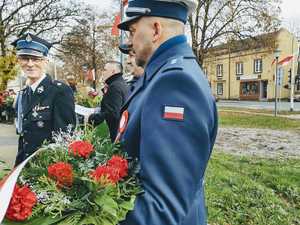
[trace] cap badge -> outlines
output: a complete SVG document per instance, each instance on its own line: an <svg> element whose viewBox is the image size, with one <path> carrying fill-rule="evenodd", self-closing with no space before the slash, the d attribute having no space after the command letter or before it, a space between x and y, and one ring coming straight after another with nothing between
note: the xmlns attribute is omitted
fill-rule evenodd
<svg viewBox="0 0 300 225"><path fill-rule="evenodd" d="M32 40L32 38L30 34L29 33L26 37L26 42L31 42Z"/></svg>

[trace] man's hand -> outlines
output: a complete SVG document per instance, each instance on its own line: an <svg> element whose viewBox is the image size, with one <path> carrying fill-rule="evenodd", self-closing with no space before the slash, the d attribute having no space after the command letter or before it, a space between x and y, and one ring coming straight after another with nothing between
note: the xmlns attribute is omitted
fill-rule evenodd
<svg viewBox="0 0 300 225"><path fill-rule="evenodd" d="M91 114L88 118L88 123L92 125L96 126L102 123L104 120L105 119L102 113L101 112L99 113L95 113Z"/></svg>

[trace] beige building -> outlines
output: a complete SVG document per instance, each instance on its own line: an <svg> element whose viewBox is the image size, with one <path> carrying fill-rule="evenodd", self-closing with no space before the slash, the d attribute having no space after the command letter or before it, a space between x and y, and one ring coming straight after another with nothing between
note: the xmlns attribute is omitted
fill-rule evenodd
<svg viewBox="0 0 300 225"><path fill-rule="evenodd" d="M255 100L267 101L275 99L275 80L276 62L274 54L274 49L280 49L280 54L278 60L280 62L290 56L294 55L293 60L288 61L285 66L278 65L280 77L279 84L277 91L277 96L283 99L289 98L290 92L289 75L291 71L297 76L297 72L298 64L297 59L299 47L296 37L285 29L280 29L279 31L239 41L233 41L229 43L210 48L204 59L203 65L203 69L208 79L212 89L213 94L220 99ZM300 92L300 81L295 86L295 93Z"/></svg>

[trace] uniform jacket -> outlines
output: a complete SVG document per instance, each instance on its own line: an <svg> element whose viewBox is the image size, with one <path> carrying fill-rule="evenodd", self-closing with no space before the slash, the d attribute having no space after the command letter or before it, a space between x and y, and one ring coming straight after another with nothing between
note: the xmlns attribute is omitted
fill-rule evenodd
<svg viewBox="0 0 300 225"><path fill-rule="evenodd" d="M94 122L95 126L101 123L105 120L109 128L110 136L113 142L116 136L119 124L120 116L120 112L121 108L125 101L128 95L128 86L124 80L121 73L112 76L105 81L105 86L102 91L103 91L103 97L101 103L101 109L100 113L94 114L89 118L90 123Z"/></svg>
<svg viewBox="0 0 300 225"><path fill-rule="evenodd" d="M125 131L120 136L120 140L129 156L139 159L140 167L139 174L144 192L137 197L134 210L128 214L126 220L120 224L125 225L206 225L206 211L204 199L204 186L203 188L205 170L215 141L217 130L217 113L216 106L206 79L203 74L190 47L186 42L185 36L181 35L167 41L158 48L146 66L144 76L138 81L134 90L130 95L122 110L124 115L128 113L128 120ZM184 109L183 118L175 119L165 118L166 107L172 107Z"/></svg>
<svg viewBox="0 0 300 225"><path fill-rule="evenodd" d="M134 89L136 84L140 77L138 76L133 76L133 78L128 82L127 83L129 87L129 93L133 92Z"/></svg>
<svg viewBox="0 0 300 225"><path fill-rule="evenodd" d="M72 125L75 129L75 109L73 93L69 86L57 81L52 81L50 77L46 76L36 89L29 104L26 104L25 100L30 87L25 88L20 92L22 104L21 116L22 122L22 131L20 134L18 152L16 162L16 166L37 150L45 140L52 142L52 132L66 131L68 125ZM18 112L20 106L17 102L16 111Z"/></svg>

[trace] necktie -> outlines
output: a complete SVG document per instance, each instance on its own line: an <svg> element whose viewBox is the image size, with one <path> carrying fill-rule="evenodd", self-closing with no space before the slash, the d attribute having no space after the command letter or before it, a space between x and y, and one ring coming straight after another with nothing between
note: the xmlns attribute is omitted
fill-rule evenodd
<svg viewBox="0 0 300 225"><path fill-rule="evenodd" d="M24 107L28 107L32 99L33 93L32 89L30 88L32 87L28 87L26 92L24 104Z"/></svg>
<svg viewBox="0 0 300 225"><path fill-rule="evenodd" d="M33 96L33 92L31 88L29 86L29 91L28 95L29 103L31 102Z"/></svg>

